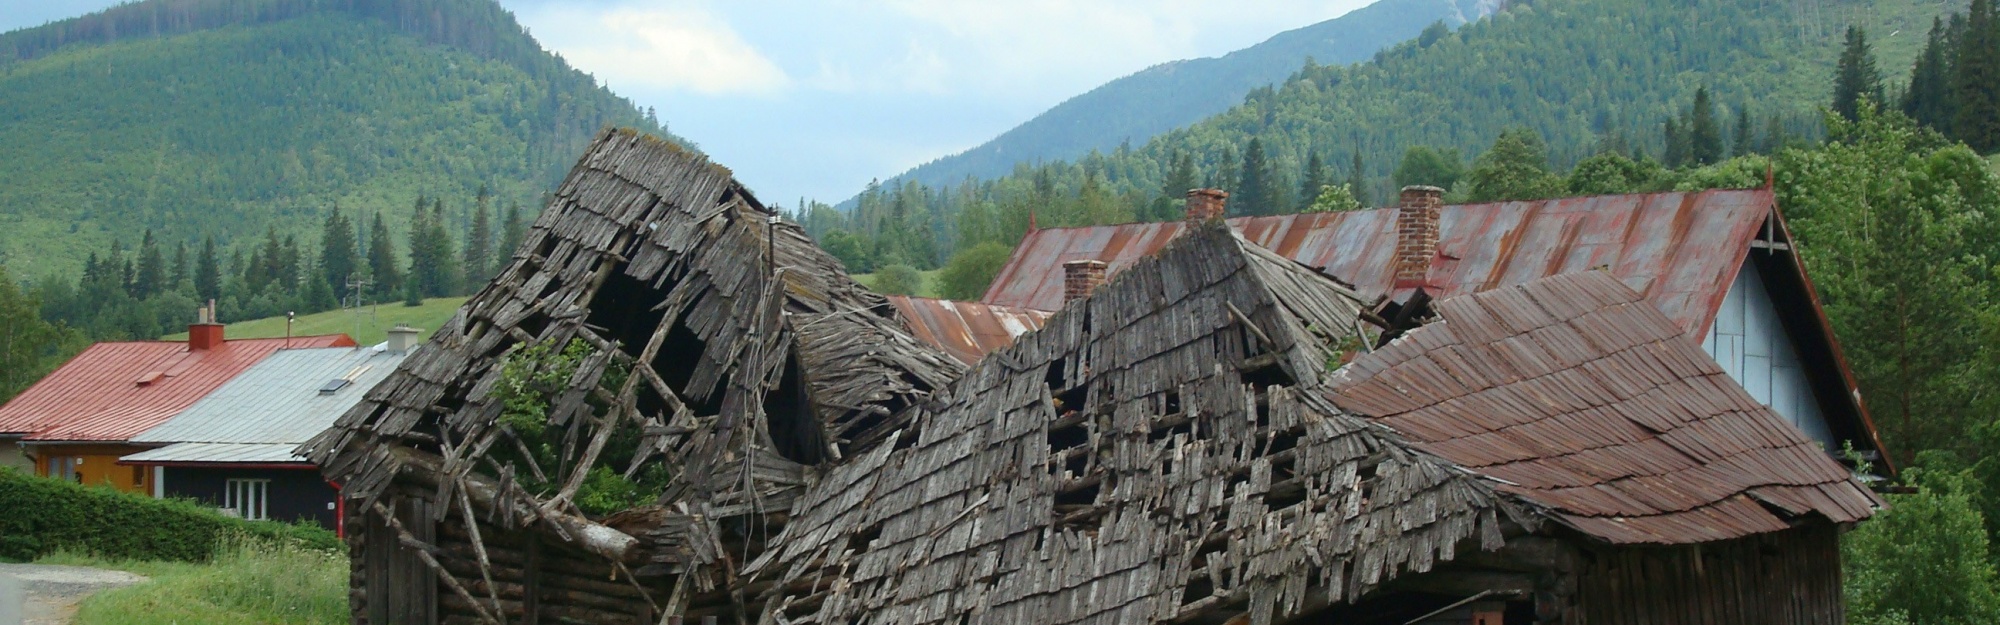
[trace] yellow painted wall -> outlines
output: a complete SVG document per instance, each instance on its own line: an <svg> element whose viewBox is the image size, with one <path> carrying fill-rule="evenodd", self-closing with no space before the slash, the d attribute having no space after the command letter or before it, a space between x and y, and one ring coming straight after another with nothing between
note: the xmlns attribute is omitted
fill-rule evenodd
<svg viewBox="0 0 2000 625"><path fill-rule="evenodd" d="M63 458L73 458L81 461L77 465L77 480L87 485L108 485L120 491L151 495L153 491L153 472L147 467L116 464L120 457L144 451L149 448L123 445L47 445L33 447L32 452L35 456L35 467L38 475L51 476L52 467L59 467Z"/></svg>

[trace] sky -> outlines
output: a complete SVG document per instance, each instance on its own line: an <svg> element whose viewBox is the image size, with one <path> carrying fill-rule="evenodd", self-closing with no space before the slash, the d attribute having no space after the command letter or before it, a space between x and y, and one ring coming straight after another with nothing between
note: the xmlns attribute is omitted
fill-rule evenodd
<svg viewBox="0 0 2000 625"><path fill-rule="evenodd" d="M801 197L836 203L856 193L871 179L888 178L920 163L969 149L1075 95L1118 77L1167 61L1225 54L1289 30L1337 17L1372 0L775 0L732 2L700 0L500 0L541 43L641 107L652 107L671 131L693 141L718 162L729 167L766 202L791 206ZM113 0L0 0L0 32L110 7Z"/></svg>

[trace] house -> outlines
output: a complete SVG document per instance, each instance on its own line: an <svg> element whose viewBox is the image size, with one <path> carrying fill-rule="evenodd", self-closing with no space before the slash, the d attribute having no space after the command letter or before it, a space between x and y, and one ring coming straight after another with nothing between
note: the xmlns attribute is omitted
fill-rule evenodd
<svg viewBox="0 0 2000 625"><path fill-rule="evenodd" d="M1602 269L1644 296L1756 398L1836 453L1849 444L1878 466L1893 471L1803 265L1791 247L1792 238L1770 189L1659 193L1443 206L1438 188L1406 188L1398 207L1361 211L1232 218L1226 222L1250 241L1348 283L1365 298L1381 298L1393 305L1407 301L1421 286L1430 300L1524 284L1544 277ZM1224 214L1228 194L1211 188L1190 191L1187 221L1036 230L1028 233L981 300L985 304L1050 311L1062 305L1065 262L1100 261L1113 276L1163 248L1197 222Z"/></svg>
<svg viewBox="0 0 2000 625"><path fill-rule="evenodd" d="M504 272L428 343L301 452L344 487L355 623L661 623L673 618L769 623L1628 623L1841 623L1837 533L1870 516L1882 502L1802 431L1748 394L1645 294L1605 271L1568 271L1382 312L1374 297L1205 219L1115 272L1091 258L1064 265L1061 309L969 366L913 335L920 322L850 281L831 258L703 157L626 130L605 130L585 152ZM609 514L577 505L604 476L645 491ZM534 345L567 346L560 366L518 356ZM534 445L562 449L562 466L535 462ZM544 400L510 411L525 386ZM629 479L665 467L662 483Z"/></svg>
<svg viewBox="0 0 2000 625"><path fill-rule="evenodd" d="M1373 351L1362 323L1370 301L1209 221L1192 229L1057 313L1043 328L992 354L918 408L896 443L832 468L792 509L781 532L745 571L774 623L1624 623L1841 623L1838 531L1871 515L1881 501L1802 433L1746 393L1646 300L1603 271L1571 273L1443 300L1436 319Z"/></svg>
<svg viewBox="0 0 2000 625"><path fill-rule="evenodd" d="M158 469L118 464L120 457L147 450L151 445L131 443L132 437L166 421L255 364L282 349L355 345L345 334L274 339L225 339L223 325L210 322L212 311L204 310L202 321L191 325L187 341L97 342L0 407L0 447L16 447L37 474L93 484L105 484L124 491L160 496Z"/></svg>
<svg viewBox="0 0 2000 625"><path fill-rule="evenodd" d="M259 362L170 419L129 439L131 444L164 446L120 458L120 464L145 468L156 476L155 489L165 496L200 500L243 518L255 520L312 521L329 528L339 528L338 489L322 479L317 468L292 452L298 445L327 428L396 367L415 345L418 330L401 327L390 330L388 342L371 347L340 347L280 350Z"/></svg>

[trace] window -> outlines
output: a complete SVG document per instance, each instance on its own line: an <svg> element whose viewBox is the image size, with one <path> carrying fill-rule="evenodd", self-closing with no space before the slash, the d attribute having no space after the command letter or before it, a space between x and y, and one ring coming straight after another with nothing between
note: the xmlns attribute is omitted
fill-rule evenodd
<svg viewBox="0 0 2000 625"><path fill-rule="evenodd" d="M227 479L226 484L224 508L247 520L267 520L267 505L268 479Z"/></svg>
<svg viewBox="0 0 2000 625"><path fill-rule="evenodd" d="M81 482L80 467L83 458L72 456L50 456L47 461L47 476L66 481Z"/></svg>

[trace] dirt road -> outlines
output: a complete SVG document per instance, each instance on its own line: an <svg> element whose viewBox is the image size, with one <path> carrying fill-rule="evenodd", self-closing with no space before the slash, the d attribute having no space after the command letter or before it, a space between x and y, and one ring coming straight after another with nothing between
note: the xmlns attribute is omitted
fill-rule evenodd
<svg viewBox="0 0 2000 625"><path fill-rule="evenodd" d="M91 594L103 590L146 581L145 577L126 572L71 566L0 563L0 625L67 625L75 614L78 603Z"/></svg>

